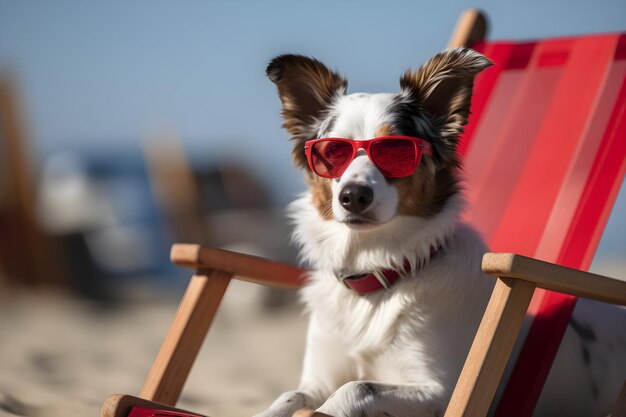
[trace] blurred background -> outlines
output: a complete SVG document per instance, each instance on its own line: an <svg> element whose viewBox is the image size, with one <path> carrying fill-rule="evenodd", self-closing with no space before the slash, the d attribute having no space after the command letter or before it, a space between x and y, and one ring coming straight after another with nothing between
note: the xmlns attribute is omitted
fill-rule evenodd
<svg viewBox="0 0 626 417"><path fill-rule="evenodd" d="M305 189L300 173L291 166L291 145L281 127L279 99L263 70L273 56L289 52L314 56L349 77L351 92L397 91L399 74L416 67L445 46L460 13L468 7L481 7L490 18L490 39L528 39L626 30L626 1L376 1L45 1L0 0L0 416L74 416L97 413L103 399L112 392L137 393L168 327L190 273L169 265L168 254L172 242L198 242L296 263L296 251L290 244L284 206ZM180 406L214 415L244 416L263 409L275 395L298 384L305 322L293 295L239 283L233 285L183 394ZM614 276L626 276L626 192L621 191L591 270Z"/></svg>

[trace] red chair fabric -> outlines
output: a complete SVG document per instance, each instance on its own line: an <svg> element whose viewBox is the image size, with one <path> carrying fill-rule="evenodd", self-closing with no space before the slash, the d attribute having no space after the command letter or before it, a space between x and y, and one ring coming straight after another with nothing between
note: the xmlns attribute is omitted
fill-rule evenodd
<svg viewBox="0 0 626 417"><path fill-rule="evenodd" d="M584 270L588 269L622 183L626 167L626 34L609 34L521 43L507 42L482 43L474 46L496 64L477 78L471 118L459 147L465 158L466 184L469 207L465 217L478 227L493 251L513 252ZM533 321L496 413L498 417L514 417L531 416L577 300L569 295L537 290L529 310Z"/></svg>

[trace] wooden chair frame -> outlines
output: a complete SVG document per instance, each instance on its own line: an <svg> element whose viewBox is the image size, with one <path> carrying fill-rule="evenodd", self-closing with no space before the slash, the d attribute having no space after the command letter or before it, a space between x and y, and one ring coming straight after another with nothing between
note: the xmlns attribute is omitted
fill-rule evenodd
<svg viewBox="0 0 626 417"><path fill-rule="evenodd" d="M510 253L485 253L481 269L498 279L444 417L486 417L535 289L541 288L610 303L626 305L626 282L549 263ZM209 329L226 288L233 277L260 284L292 289L300 288L303 284L303 270L284 264L255 257L212 248L203 248L198 245L177 244L172 247L171 258L176 265L196 269L168 333L142 389L139 397L116 395L109 397L102 408L102 417L126 417L133 406L140 406L173 410L194 360ZM449 43L450 47L469 45L485 38L486 18L477 10L469 10L462 15ZM626 383L612 415L616 417L626 417Z"/></svg>
<svg viewBox="0 0 626 417"><path fill-rule="evenodd" d="M501 253L485 253L482 266L484 272L498 278L479 329L444 417L482 417L486 415L514 344L535 288L542 288L611 303L626 305L626 282L513 254ZM281 263L219 249L203 248L198 245L177 244L172 247L171 258L175 264L196 270L184 295L169 331L155 360L138 398L126 395L113 395L106 400L102 410L102 417L126 417L133 406L140 406L173 410L189 372L216 313L229 282L233 277L254 283L292 289L300 288L303 284L303 270ZM614 412L613 416L626 416L623 403L621 414ZM626 400L626 385L619 400Z"/></svg>

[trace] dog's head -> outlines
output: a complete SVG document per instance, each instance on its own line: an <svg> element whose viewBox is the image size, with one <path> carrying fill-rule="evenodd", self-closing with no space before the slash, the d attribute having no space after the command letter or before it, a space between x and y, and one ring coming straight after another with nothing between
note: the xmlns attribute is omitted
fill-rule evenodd
<svg viewBox="0 0 626 417"><path fill-rule="evenodd" d="M459 135L467 121L475 75L492 64L485 57L469 49L459 48L444 51L436 55L416 71L408 71L400 79L400 92L396 94L346 94L347 81L316 60L296 55L281 55L272 60L267 69L267 75L277 86L281 101L285 127L292 136L294 143L293 158L296 165L304 169L315 206L324 219L337 221L357 230L367 230L384 223L399 215L406 215L427 218L441 211L451 197L459 192L458 177L459 160L456 149ZM378 164L373 161L364 149L354 149L354 158L335 178L324 178L310 170L305 151L305 142L313 139L326 138L344 138L352 140L367 140L390 136L401 136L423 139L432 151L430 155L422 154L417 168L408 175L397 178L386 176Z"/></svg>

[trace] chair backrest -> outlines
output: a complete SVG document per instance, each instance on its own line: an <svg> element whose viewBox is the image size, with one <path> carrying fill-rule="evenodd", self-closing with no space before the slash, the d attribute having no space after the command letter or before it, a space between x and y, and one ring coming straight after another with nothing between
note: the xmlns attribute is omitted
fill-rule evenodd
<svg viewBox="0 0 626 417"><path fill-rule="evenodd" d="M623 180L626 166L626 34L606 34L524 42L479 42L473 46L496 63L477 78L472 108L472 114L460 147L464 155L469 207L466 216L481 232L493 251L514 252L586 271L589 267ZM575 297L538 290L528 311L534 319L497 411L496 416L531 416L576 302Z"/></svg>

